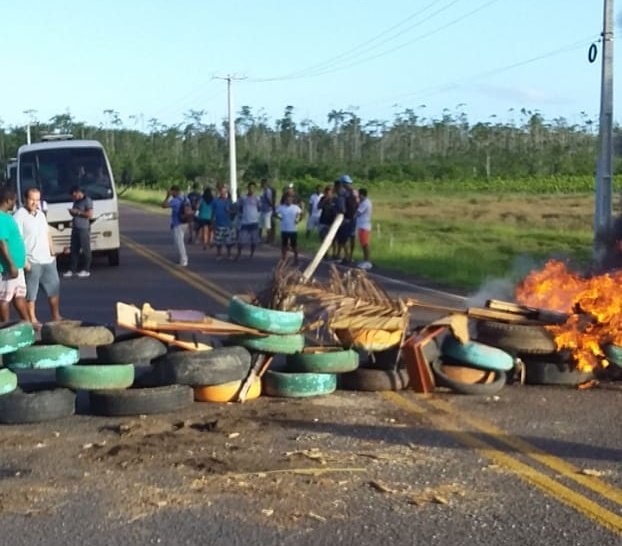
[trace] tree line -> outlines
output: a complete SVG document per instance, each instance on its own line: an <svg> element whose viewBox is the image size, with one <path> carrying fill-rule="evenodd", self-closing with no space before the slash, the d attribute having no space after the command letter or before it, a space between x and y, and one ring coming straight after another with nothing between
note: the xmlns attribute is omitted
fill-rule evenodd
<svg viewBox="0 0 622 546"><path fill-rule="evenodd" d="M358 179L387 181L510 178L520 178L559 175L590 175L594 173L598 149L597 124L583 113L579 123L569 123L565 118L545 119L541 113L524 109L508 114L518 119L500 122L492 115L487 122L470 123L465 113L445 110L439 118L427 118L415 109L407 108L395 113L392 120L362 120L354 109L329 111L323 127L309 119L296 120L294 106L287 106L279 119L271 120L262 112L243 105L236 118L236 133L238 168L241 180L257 180L265 177L278 180L315 179L329 182L339 173L348 172ZM106 121L98 127L76 120L69 112L52 116L47 122L36 121L31 124L32 141L38 141L43 134L54 132L71 133L74 137L99 140L106 146L117 180L124 183L137 182L156 187L175 182L193 181L200 177L216 180L226 180L228 171L228 124L205 123L206 111L190 109L179 124L165 125L155 118L148 120L144 128L138 129L138 116L130 116L125 122L115 110L104 110ZM26 128L16 126L4 127L0 121L0 164L6 164L26 140ZM621 132L615 127L615 151L622 150Z"/></svg>

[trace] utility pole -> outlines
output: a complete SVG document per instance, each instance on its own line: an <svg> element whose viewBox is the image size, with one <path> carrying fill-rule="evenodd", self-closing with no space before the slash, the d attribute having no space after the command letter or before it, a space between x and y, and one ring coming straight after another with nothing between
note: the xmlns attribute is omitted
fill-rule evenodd
<svg viewBox="0 0 622 546"><path fill-rule="evenodd" d="M597 264L601 264L605 258L611 242L612 230L612 212L613 142L612 134L613 116L613 50L614 0L604 0L602 46L601 93L599 125L599 134L600 150L597 165L594 228L593 259Z"/></svg>
<svg viewBox="0 0 622 546"><path fill-rule="evenodd" d="M229 144L229 185L232 202L237 202L237 170L235 128L235 116L233 106L232 82L236 80L241 80L246 78L233 75L229 75L225 76L214 76L215 79L227 80L228 110L228 122Z"/></svg>
<svg viewBox="0 0 622 546"><path fill-rule="evenodd" d="M27 144L31 144L31 126L34 120L34 115L37 111L33 109L31 109L23 111L23 113L28 115L29 116L28 121L26 127L26 138Z"/></svg>

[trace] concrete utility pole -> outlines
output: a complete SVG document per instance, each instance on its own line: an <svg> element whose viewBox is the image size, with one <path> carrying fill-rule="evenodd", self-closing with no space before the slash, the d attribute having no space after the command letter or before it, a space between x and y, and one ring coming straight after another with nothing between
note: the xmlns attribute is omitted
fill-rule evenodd
<svg viewBox="0 0 622 546"><path fill-rule="evenodd" d="M599 129L600 152L597 165L594 227L593 260L600 264L604 259L611 241L612 231L612 212L613 142L612 134L613 116L613 52L614 42L613 37L614 13L613 0L604 0L602 47L601 96L600 108Z"/></svg>
<svg viewBox="0 0 622 546"><path fill-rule="evenodd" d="M235 80L241 80L245 78L232 75L228 75L223 77L215 76L216 79L222 79L227 81L228 103L228 121L229 143L229 167L230 171L229 176L229 185L232 202L237 202L237 168L236 151L235 128L235 115L233 107L233 103L232 82Z"/></svg>

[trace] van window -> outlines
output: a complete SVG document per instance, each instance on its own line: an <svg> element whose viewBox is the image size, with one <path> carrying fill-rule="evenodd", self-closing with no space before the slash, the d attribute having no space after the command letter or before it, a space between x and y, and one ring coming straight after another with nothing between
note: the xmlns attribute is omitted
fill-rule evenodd
<svg viewBox="0 0 622 546"><path fill-rule="evenodd" d="M38 187L44 199L49 203L58 203L71 201L71 188L77 185L81 186L85 194L94 200L103 199L109 199L113 197L113 190L110 175L102 148L77 147L73 148L62 148L25 152L21 154L19 160L21 194L29 187Z"/></svg>

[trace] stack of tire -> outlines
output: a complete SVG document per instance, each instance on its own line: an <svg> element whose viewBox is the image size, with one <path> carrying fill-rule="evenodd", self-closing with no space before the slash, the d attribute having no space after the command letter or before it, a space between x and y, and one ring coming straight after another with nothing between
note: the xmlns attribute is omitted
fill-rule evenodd
<svg viewBox="0 0 622 546"><path fill-rule="evenodd" d="M44 340L40 343L35 343L35 333L31 323L21 322L6 325L0 329L0 352L4 366L0 370L0 423L9 424L35 423L59 418L75 414L75 395L71 390L58 387L54 381L42 381L39 376L44 376L46 370L72 365L79 361L79 350L66 345Z"/></svg>
<svg viewBox="0 0 622 546"><path fill-rule="evenodd" d="M335 391L337 386L337 374L343 369L351 369L354 364L352 353L338 348L304 350L305 338L300 332L304 317L302 311L286 311L272 310L252 304L248 298L243 296L233 296L230 300L228 308L229 319L237 324L258 330L264 334L260 336L247 334L232 336L231 341L244 347L256 354L286 355L286 366L280 371L267 370L262 379L262 390L267 396L298 398L329 394Z"/></svg>
<svg viewBox="0 0 622 546"><path fill-rule="evenodd" d="M525 366L525 383L535 385L554 385L575 386L593 378L593 373L579 371L576 367L569 352L563 351L558 352L551 334L542 324L517 324L482 320L477 322L477 340L502 349L521 359Z"/></svg>
<svg viewBox="0 0 622 546"><path fill-rule="evenodd" d="M363 357L358 368L342 375L339 382L340 389L354 391L365 391L369 392L402 390L408 387L409 381L408 374L399 357L400 345L396 347L368 354L367 358Z"/></svg>
<svg viewBox="0 0 622 546"><path fill-rule="evenodd" d="M505 385L507 381L507 375L515 366L514 359L512 355L496 347L476 341L470 341L463 343L451 334L447 334L440 342L440 357L432 361L432 369L437 386L448 388L457 393L471 395L493 395L499 392Z"/></svg>

